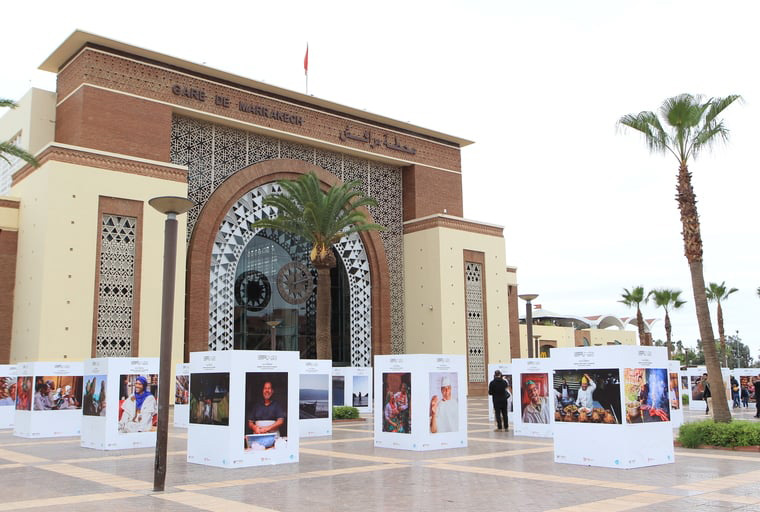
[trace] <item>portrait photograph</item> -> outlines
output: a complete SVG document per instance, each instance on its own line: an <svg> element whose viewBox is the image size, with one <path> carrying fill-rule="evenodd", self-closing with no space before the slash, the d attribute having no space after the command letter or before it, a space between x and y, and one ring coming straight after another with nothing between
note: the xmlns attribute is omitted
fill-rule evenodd
<svg viewBox="0 0 760 512"><path fill-rule="evenodd" d="M82 402L82 407L83 415L92 416L97 416L106 417L106 399L107 375L86 375L84 378L84 392Z"/></svg>
<svg viewBox="0 0 760 512"><path fill-rule="evenodd" d="M43 410L61 410L82 409L82 388L83 376L58 376L37 376L35 382L35 390L32 402L33 405L32 410L38 411Z"/></svg>
<svg viewBox="0 0 760 512"><path fill-rule="evenodd" d="M669 395L670 405L671 409L676 410L680 409L680 401L679 380L677 372L670 372L669 375Z"/></svg>
<svg viewBox="0 0 760 512"><path fill-rule="evenodd" d="M158 374L120 374L119 389L118 432L122 434L127 434L145 432L153 432L157 430L158 396Z"/></svg>
<svg viewBox="0 0 760 512"><path fill-rule="evenodd" d="M17 389L17 377L13 376L4 376L0 378L0 406L15 406L17 394L16 387Z"/></svg>
<svg viewBox="0 0 760 512"><path fill-rule="evenodd" d="M345 376L338 376L332 375L332 406L345 406Z"/></svg>
<svg viewBox="0 0 760 512"><path fill-rule="evenodd" d="M244 446L245 450L262 450L282 448L287 448L288 426L288 372L250 372L246 374L245 395Z"/></svg>
<svg viewBox="0 0 760 512"><path fill-rule="evenodd" d="M383 393L383 421L382 432L411 434L411 422L411 373L407 372L403 373L382 373Z"/></svg>
<svg viewBox="0 0 760 512"><path fill-rule="evenodd" d="M624 384L626 408L626 422L630 424L636 424L656 422L670 422L670 410L668 384L669 379L667 369L661 368L625 368L624 373Z"/></svg>
<svg viewBox="0 0 760 512"><path fill-rule="evenodd" d="M30 411L32 406L32 398L34 393L33 386L33 376L17 376L16 395L16 410L21 410Z"/></svg>
<svg viewBox="0 0 760 512"><path fill-rule="evenodd" d="M622 424L620 392L620 373L617 368L605 369L563 369L555 370L553 377L553 390L555 402L554 418L555 422L617 424Z"/></svg>
<svg viewBox="0 0 760 512"><path fill-rule="evenodd" d="M329 401L329 395L330 375L326 374L301 374L299 388L299 419L321 419L328 418L330 404Z"/></svg>
<svg viewBox="0 0 760 512"><path fill-rule="evenodd" d="M175 405L187 405L189 402L189 375L176 375L175 382Z"/></svg>
<svg viewBox="0 0 760 512"><path fill-rule="evenodd" d="M429 404L429 428L431 434L455 432L459 432L459 392L457 372L431 372L429 375L429 387L430 391Z"/></svg>
<svg viewBox="0 0 760 512"><path fill-rule="evenodd" d="M520 402L521 406L520 414L523 423L534 423L549 424L551 415L549 397L549 381L547 373L526 373L520 374L521 392Z"/></svg>
<svg viewBox="0 0 760 512"><path fill-rule="evenodd" d="M229 387L230 377L229 373L196 373L190 378L189 409L189 423L228 426L229 424Z"/></svg>
<svg viewBox="0 0 760 512"><path fill-rule="evenodd" d="M504 374L503 377L508 383L507 390L509 394L508 403L508 412L513 412L514 408L513 403L514 405L513 387L512 374Z"/></svg>
<svg viewBox="0 0 760 512"><path fill-rule="evenodd" d="M703 396L704 390L702 379L702 377L698 375L689 375L691 394L690 398L692 401L699 400L704 400Z"/></svg>
<svg viewBox="0 0 760 512"><path fill-rule="evenodd" d="M353 379L352 405L355 407L366 407L369 405L370 383L370 377L367 375L355 375L351 378Z"/></svg>

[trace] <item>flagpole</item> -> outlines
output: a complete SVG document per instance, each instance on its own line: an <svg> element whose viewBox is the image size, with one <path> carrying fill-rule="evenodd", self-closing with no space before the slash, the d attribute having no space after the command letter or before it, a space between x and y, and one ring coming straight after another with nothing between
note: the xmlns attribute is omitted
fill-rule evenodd
<svg viewBox="0 0 760 512"><path fill-rule="evenodd" d="M306 95L308 95L308 54L309 52L308 41L305 55L304 60L305 82Z"/></svg>

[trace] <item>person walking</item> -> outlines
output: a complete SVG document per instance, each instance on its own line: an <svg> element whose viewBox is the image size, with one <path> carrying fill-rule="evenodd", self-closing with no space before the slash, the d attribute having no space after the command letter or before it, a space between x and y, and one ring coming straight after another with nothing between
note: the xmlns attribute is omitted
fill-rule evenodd
<svg viewBox="0 0 760 512"><path fill-rule="evenodd" d="M740 388L739 383L736 378L732 375L730 376L730 380L731 394L733 402L733 408L737 408L741 406L740 401Z"/></svg>
<svg viewBox="0 0 760 512"><path fill-rule="evenodd" d="M708 374L704 373L702 378L703 388L703 397L706 403L706 410L705 414L708 415L710 414L710 407L712 399L710 386L708 380Z"/></svg>
<svg viewBox="0 0 760 512"><path fill-rule="evenodd" d="M503 378L500 370L495 370L493 379L489 384L489 394L492 398L492 401L496 418L497 427L496 432L504 432L508 430L508 412L507 410L509 394L507 381Z"/></svg>
<svg viewBox="0 0 760 512"><path fill-rule="evenodd" d="M754 389L754 394L756 406L756 413L755 418L760 418L760 373L755 379L753 383Z"/></svg>

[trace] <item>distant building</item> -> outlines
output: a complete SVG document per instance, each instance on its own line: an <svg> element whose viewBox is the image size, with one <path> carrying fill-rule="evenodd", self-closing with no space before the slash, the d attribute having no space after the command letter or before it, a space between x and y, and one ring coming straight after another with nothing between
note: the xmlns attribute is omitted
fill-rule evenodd
<svg viewBox="0 0 760 512"><path fill-rule="evenodd" d="M578 316L555 313L541 308L541 304L535 304L532 314L533 347L538 349L539 357L549 357L550 348L616 345L636 345L637 331L626 330L627 325L636 328L636 318L620 317L609 315ZM527 357L528 352L527 328L524 316L520 316L520 327L521 357ZM644 331L651 341L651 325L657 320L648 318L645 322Z"/></svg>

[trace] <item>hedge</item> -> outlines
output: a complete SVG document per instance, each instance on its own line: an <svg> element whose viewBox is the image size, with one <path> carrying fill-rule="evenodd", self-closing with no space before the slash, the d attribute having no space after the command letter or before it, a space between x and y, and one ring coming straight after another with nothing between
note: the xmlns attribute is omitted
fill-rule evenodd
<svg viewBox="0 0 760 512"><path fill-rule="evenodd" d="M333 420L346 419L359 419L359 411L356 407L348 406L333 406Z"/></svg>
<svg viewBox="0 0 760 512"><path fill-rule="evenodd" d="M680 428L678 440L685 448L696 448L702 445L708 445L724 447L751 446L760 446L760 422L735 420L729 423L717 423L711 420L683 424Z"/></svg>

